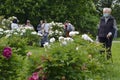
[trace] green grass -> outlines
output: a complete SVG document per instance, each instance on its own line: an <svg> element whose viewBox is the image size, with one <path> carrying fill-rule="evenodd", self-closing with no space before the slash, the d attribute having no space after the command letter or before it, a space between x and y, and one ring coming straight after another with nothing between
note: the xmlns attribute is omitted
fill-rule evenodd
<svg viewBox="0 0 120 80"><path fill-rule="evenodd" d="M103 80L120 80L120 51L119 53L120 47L120 42L114 42L112 48L112 52L113 64L110 60L109 63L106 64L107 68L107 71L109 72L105 73L105 79ZM28 47L28 50L26 51L29 51L37 55L38 54L42 54L44 52L44 48L38 47Z"/></svg>
<svg viewBox="0 0 120 80"><path fill-rule="evenodd" d="M38 47L34 47L31 46L27 47L27 52L32 52L34 54L42 54L44 52L44 48Z"/></svg>
<svg viewBox="0 0 120 80"><path fill-rule="evenodd" d="M106 64L108 72L107 72L105 76L105 80L120 80L120 51L119 53L120 46L120 42L114 42L112 48L112 53L113 63L109 62L110 63Z"/></svg>

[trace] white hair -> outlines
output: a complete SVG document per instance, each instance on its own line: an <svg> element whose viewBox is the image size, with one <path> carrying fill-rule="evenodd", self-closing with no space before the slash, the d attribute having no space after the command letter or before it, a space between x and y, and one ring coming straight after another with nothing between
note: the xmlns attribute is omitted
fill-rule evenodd
<svg viewBox="0 0 120 80"><path fill-rule="evenodd" d="M110 8L103 8L103 12L107 10L107 11L112 12L112 9Z"/></svg>

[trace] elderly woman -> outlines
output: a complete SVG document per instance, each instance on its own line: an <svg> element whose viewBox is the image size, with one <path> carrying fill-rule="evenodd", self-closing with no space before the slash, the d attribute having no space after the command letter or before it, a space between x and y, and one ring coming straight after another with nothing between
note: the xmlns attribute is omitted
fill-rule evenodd
<svg viewBox="0 0 120 80"><path fill-rule="evenodd" d="M112 55L111 52L112 41L116 30L117 30L116 21L115 19L111 14L112 11L111 8L104 8L103 11L103 15L100 20L100 23L98 27L98 41L101 43L103 43L105 48L106 48L107 54L107 59L111 58Z"/></svg>

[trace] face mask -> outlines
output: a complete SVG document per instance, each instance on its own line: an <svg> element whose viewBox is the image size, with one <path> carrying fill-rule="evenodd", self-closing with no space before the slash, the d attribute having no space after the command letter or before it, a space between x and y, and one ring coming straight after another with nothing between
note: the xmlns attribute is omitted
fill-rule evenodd
<svg viewBox="0 0 120 80"><path fill-rule="evenodd" d="M110 14L106 13L102 15L105 17L109 17L109 15Z"/></svg>

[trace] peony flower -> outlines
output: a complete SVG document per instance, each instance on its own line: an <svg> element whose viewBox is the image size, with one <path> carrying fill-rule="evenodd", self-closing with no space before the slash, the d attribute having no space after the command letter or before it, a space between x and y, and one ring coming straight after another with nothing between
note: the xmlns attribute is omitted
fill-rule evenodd
<svg viewBox="0 0 120 80"><path fill-rule="evenodd" d="M7 38L8 38L12 35L10 34L8 34L4 37Z"/></svg>
<svg viewBox="0 0 120 80"><path fill-rule="evenodd" d="M83 34L82 37L82 39L92 42L94 42L87 34Z"/></svg>
<svg viewBox="0 0 120 80"><path fill-rule="evenodd" d="M4 31L1 27L0 30L1 32Z"/></svg>
<svg viewBox="0 0 120 80"><path fill-rule="evenodd" d="M64 39L64 37L62 36L59 37L59 42L63 41Z"/></svg>
<svg viewBox="0 0 120 80"><path fill-rule="evenodd" d="M20 33L21 37L24 33Z"/></svg>
<svg viewBox="0 0 120 80"><path fill-rule="evenodd" d="M10 30L5 30L4 33L10 33L12 31Z"/></svg>
<svg viewBox="0 0 120 80"><path fill-rule="evenodd" d="M67 45L67 43L68 42L64 41L63 40L62 45Z"/></svg>
<svg viewBox="0 0 120 80"><path fill-rule="evenodd" d="M30 78L27 80L39 80L39 77L38 72L34 72Z"/></svg>
<svg viewBox="0 0 120 80"><path fill-rule="evenodd" d="M51 29L49 32L49 35L53 35L54 33Z"/></svg>
<svg viewBox="0 0 120 80"><path fill-rule="evenodd" d="M55 30L55 33L58 34L60 32L57 30Z"/></svg>
<svg viewBox="0 0 120 80"><path fill-rule="evenodd" d="M21 31L19 27L17 30L19 33Z"/></svg>
<svg viewBox="0 0 120 80"><path fill-rule="evenodd" d="M3 32L0 32L0 34L3 34Z"/></svg>
<svg viewBox="0 0 120 80"><path fill-rule="evenodd" d="M17 35L19 33L16 32L13 34Z"/></svg>
<svg viewBox="0 0 120 80"><path fill-rule="evenodd" d="M2 21L2 25L6 25L5 24L6 19L3 19Z"/></svg>
<svg viewBox="0 0 120 80"><path fill-rule="evenodd" d="M50 46L48 42L45 42L44 46L43 44L44 48L49 48Z"/></svg>
<svg viewBox="0 0 120 80"><path fill-rule="evenodd" d="M55 42L55 38L54 37L50 39L51 44L52 43Z"/></svg>
<svg viewBox="0 0 120 80"><path fill-rule="evenodd" d="M72 42L75 41L71 38L69 37L65 38L64 39L64 40L70 42L68 41Z"/></svg>
<svg viewBox="0 0 120 80"><path fill-rule="evenodd" d="M31 32L31 34L36 35L38 33L34 31L35 32Z"/></svg>
<svg viewBox="0 0 120 80"><path fill-rule="evenodd" d="M60 30L59 35L62 35L62 32Z"/></svg>
<svg viewBox="0 0 120 80"><path fill-rule="evenodd" d="M28 57L32 55L32 52L28 52L27 55Z"/></svg>
<svg viewBox="0 0 120 80"><path fill-rule="evenodd" d="M76 47L77 52L79 49L79 47Z"/></svg>
<svg viewBox="0 0 120 80"><path fill-rule="evenodd" d="M74 36L79 34L79 32L77 31L71 31L69 34L69 36Z"/></svg>
<svg viewBox="0 0 120 80"><path fill-rule="evenodd" d="M27 31L24 29L22 30L20 31L24 33Z"/></svg>
<svg viewBox="0 0 120 80"><path fill-rule="evenodd" d="M9 59L11 57L12 53L12 49L9 47L5 47L3 51L3 56L7 59Z"/></svg>
<svg viewBox="0 0 120 80"><path fill-rule="evenodd" d="M14 16L11 18L16 19L18 18Z"/></svg>

